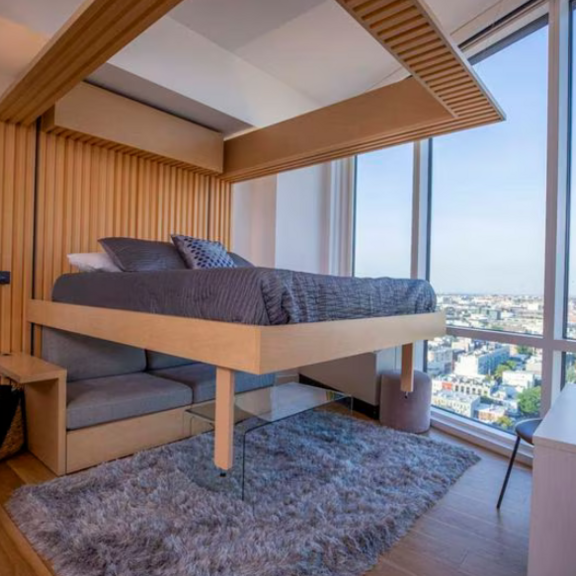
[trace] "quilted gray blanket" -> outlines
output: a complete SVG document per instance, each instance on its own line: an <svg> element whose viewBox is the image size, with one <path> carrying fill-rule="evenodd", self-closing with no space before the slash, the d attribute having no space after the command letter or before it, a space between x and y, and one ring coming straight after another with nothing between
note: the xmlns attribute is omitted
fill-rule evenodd
<svg viewBox="0 0 576 576"><path fill-rule="evenodd" d="M275 325L433 312L436 305L436 295L428 282L420 280L381 278L348 278L263 268L222 268L206 270L180 270L156 272L67 274L58 278L53 291L53 300L59 302L257 325Z"/></svg>

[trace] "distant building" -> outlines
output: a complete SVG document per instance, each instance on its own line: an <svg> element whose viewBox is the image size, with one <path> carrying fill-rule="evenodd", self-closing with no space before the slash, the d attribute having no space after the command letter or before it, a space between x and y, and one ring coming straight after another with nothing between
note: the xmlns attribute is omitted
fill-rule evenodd
<svg viewBox="0 0 576 576"><path fill-rule="evenodd" d="M432 377L432 390L433 394L435 394L443 390L443 386L444 382L440 379Z"/></svg>
<svg viewBox="0 0 576 576"><path fill-rule="evenodd" d="M455 392L445 390L433 395L433 405L446 409L469 418L473 418L476 410L480 403L480 399L481 398Z"/></svg>
<svg viewBox="0 0 576 576"><path fill-rule="evenodd" d="M485 316L488 320L496 321L501 319L501 311L497 309L488 307L486 307L481 309L481 314Z"/></svg>
<svg viewBox="0 0 576 576"><path fill-rule="evenodd" d="M507 386L511 386L515 388L524 390L535 386L535 373L528 371L515 371L509 370L502 373L502 383Z"/></svg>
<svg viewBox="0 0 576 576"><path fill-rule="evenodd" d="M477 410L477 417L479 421L489 423L495 423L499 420L506 415L506 408L503 406L496 405L480 404Z"/></svg>
<svg viewBox="0 0 576 576"><path fill-rule="evenodd" d="M526 363L525 367L526 371L535 374L535 376L540 377L542 370L542 359L536 356L532 356Z"/></svg>
<svg viewBox="0 0 576 576"><path fill-rule="evenodd" d="M471 349L473 345L471 340L470 339L458 338L458 339L454 340L451 345L452 349L456 351L461 350L468 351Z"/></svg>
<svg viewBox="0 0 576 576"><path fill-rule="evenodd" d="M452 389L456 392L468 395L479 396L485 396L489 397L492 393L494 386L493 384L488 384L484 382L478 380L474 381L467 380L463 381L454 382Z"/></svg>
<svg viewBox="0 0 576 576"><path fill-rule="evenodd" d="M493 373L498 366L509 359L510 354L509 347L503 346L489 351L484 352L480 351L460 356L455 366L455 373L459 375L471 377L479 375L485 375Z"/></svg>
<svg viewBox="0 0 576 576"><path fill-rule="evenodd" d="M501 385L503 386L497 386L495 390L492 392L491 397L492 398L504 401L514 400L518 394L518 390L514 387Z"/></svg>
<svg viewBox="0 0 576 576"><path fill-rule="evenodd" d="M432 376L450 373L452 369L454 355L454 351L448 347L437 347L439 348L430 349L428 355L427 372Z"/></svg>

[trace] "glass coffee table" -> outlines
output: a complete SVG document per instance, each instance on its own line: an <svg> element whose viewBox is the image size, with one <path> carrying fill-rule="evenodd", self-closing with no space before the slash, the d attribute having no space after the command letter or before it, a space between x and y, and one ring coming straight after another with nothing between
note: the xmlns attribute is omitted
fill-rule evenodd
<svg viewBox="0 0 576 576"><path fill-rule="evenodd" d="M229 473L224 473L212 465L207 472L204 467L201 477L193 478L197 483L212 490L231 492L238 492L242 500L246 500L247 439L251 433L261 428L314 409L326 408L336 404L343 404L349 412L353 412L353 397L343 393L315 386L291 382L237 394L235 398L234 420L235 450L234 468ZM195 435L213 430L215 418L215 402L211 401L191 407L187 412L193 416L191 423L191 433Z"/></svg>

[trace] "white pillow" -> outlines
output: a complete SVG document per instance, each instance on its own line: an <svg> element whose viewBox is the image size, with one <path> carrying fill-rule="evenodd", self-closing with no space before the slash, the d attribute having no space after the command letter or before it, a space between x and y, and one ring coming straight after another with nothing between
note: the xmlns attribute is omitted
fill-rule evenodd
<svg viewBox="0 0 576 576"><path fill-rule="evenodd" d="M95 253L84 253L68 254L67 258L70 264L78 269L82 272L121 272L120 268L116 266L108 254L101 252Z"/></svg>

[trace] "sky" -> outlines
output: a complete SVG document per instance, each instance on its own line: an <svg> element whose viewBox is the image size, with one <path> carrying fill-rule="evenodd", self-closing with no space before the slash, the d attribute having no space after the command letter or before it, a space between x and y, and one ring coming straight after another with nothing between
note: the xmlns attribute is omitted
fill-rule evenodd
<svg viewBox="0 0 576 576"><path fill-rule="evenodd" d="M544 245L546 162L547 54L548 29L543 28L475 65L475 70L508 116L506 122L440 137L433 140L431 251L431 282L439 293L543 294L544 277ZM358 161L356 243L355 257L357 276L409 277L410 262L413 144L407 144L359 156Z"/></svg>

